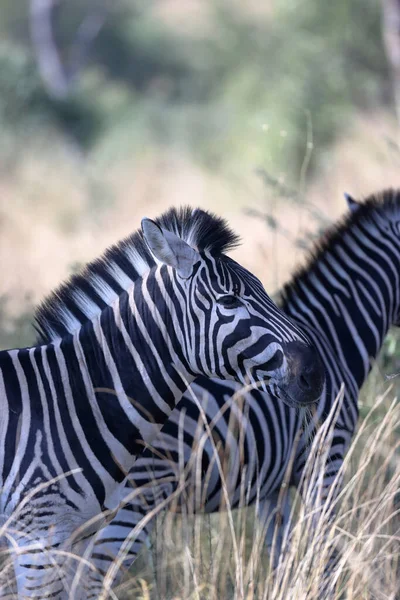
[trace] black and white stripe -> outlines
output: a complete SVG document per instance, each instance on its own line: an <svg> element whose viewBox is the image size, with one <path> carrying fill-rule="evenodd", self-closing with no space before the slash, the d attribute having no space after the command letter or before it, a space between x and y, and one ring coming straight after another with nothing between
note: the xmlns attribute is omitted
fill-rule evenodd
<svg viewBox="0 0 400 600"><path fill-rule="evenodd" d="M83 598L87 595L77 583L81 567L67 553L71 551L79 557L86 553L94 532L104 525L118 508L126 483L126 476L145 445L153 440L188 386L199 374L258 383L268 390L270 385L282 390L285 400L297 405L314 401L323 387L322 367L310 369L317 356L306 336L271 301L256 278L222 253L238 241L223 220L201 210L171 210L156 221L143 220L141 231L110 250L51 296L37 312L37 322L42 342L33 348L0 351L0 380L1 400L0 443L1 515L7 526L3 529L14 564L19 598ZM302 384L301 376L320 385L316 394ZM8 593L3 585L2 597Z"/></svg>
<svg viewBox="0 0 400 600"><path fill-rule="evenodd" d="M345 391L323 477L322 502L326 498L342 464L344 455L354 433L358 415L358 394L390 326L400 323L400 191L386 191L359 203L347 196L350 213L327 233L316 246L307 266L298 272L284 288L280 304L285 313L299 324L318 349L326 372L326 387L318 406L318 422L325 421L343 382ZM244 490L246 502L250 505L258 497L265 504L262 511L270 523L267 533L267 544L271 546L275 520L270 518L276 511L280 487L299 431L304 425L302 414L282 404L276 397L255 390L246 394L243 408L229 401L239 389L235 383L198 378L173 412L156 441L136 462L130 476L133 485L141 489L141 497L119 512L111 524L100 532L94 555L102 572L106 571L110 560L117 555L125 538L134 533L127 564L135 557L152 524L133 530L151 508L171 496L182 476L182 464L186 467L188 484L180 498L183 503L189 497L197 510L210 512L218 510L221 505L221 475L215 459L215 443L222 445L220 452L229 457L229 469L226 475L231 505L237 506ZM296 451L290 484L298 487L309 454L310 440L315 434L314 424L302 433ZM275 558L279 557L279 547L289 512L289 497L286 493ZM204 434L204 426L192 394L202 400L212 435ZM202 470L201 489L196 488L199 464ZM159 484L162 478L171 479L168 483ZM183 440L183 448L179 448L178 439Z"/></svg>

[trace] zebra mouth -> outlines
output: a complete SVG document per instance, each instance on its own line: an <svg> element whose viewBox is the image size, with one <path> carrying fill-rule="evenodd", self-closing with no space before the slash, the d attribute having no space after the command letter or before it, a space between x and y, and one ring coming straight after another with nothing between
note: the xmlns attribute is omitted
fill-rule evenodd
<svg viewBox="0 0 400 600"><path fill-rule="evenodd" d="M291 408L302 408L311 406L316 404L317 400L314 396L310 399L309 394L295 388L290 390L294 386L284 386L280 385L275 377L264 375L264 373L261 379L259 372L256 380L251 383L251 386L265 393L267 393L282 401L286 405Z"/></svg>
<svg viewBox="0 0 400 600"><path fill-rule="evenodd" d="M287 392L278 386L274 386L275 388L273 391L273 395L277 398L281 400L288 406L292 408L298 407L300 405L296 402L295 402Z"/></svg>
<svg viewBox="0 0 400 600"><path fill-rule="evenodd" d="M274 386L273 395L284 402L288 407L293 408L301 408L309 406L315 404L315 400L309 401L311 400L298 400L300 399L295 400L287 391L277 385Z"/></svg>

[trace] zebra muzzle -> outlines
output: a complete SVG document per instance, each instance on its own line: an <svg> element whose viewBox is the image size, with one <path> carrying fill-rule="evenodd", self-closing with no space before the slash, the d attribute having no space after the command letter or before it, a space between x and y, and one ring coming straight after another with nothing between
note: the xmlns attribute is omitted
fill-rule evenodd
<svg viewBox="0 0 400 600"><path fill-rule="evenodd" d="M325 371L320 357L318 352L314 346L304 344L300 342L295 341L286 344L283 348L286 359L287 365L286 373L282 381L277 382L280 392L281 399L291 406L306 406L317 402L323 391L325 380Z"/></svg>

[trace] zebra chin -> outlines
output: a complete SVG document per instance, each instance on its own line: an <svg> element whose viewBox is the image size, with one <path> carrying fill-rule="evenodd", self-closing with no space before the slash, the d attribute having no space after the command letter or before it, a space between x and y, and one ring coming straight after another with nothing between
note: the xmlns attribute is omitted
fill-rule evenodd
<svg viewBox="0 0 400 600"><path fill-rule="evenodd" d="M270 395L271 394L278 399L284 401L282 402L291 408L302 408L312 406L316 404L321 396L322 392L314 399L309 400L304 399L302 395L300 397L290 389L289 393L286 389L275 384L269 386Z"/></svg>

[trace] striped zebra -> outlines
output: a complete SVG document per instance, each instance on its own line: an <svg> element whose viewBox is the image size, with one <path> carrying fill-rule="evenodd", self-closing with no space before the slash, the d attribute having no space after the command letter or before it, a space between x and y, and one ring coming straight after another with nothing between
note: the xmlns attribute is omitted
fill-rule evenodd
<svg viewBox="0 0 400 600"><path fill-rule="evenodd" d="M189 384L200 374L260 385L290 405L299 406L314 402L323 390L324 372L315 349L299 328L273 304L260 283L253 275L223 253L239 241L223 220L205 211L186 208L167 212L155 221L143 219L141 230L108 251L52 294L37 312L36 321L42 340L37 346L0 352L0 396L1 400L0 443L2 535L9 545L10 565L1 564L3 576L13 562L19 598L86 598L78 579L85 565L72 557L86 557L95 532L107 523L117 511L126 486L126 476L139 453L152 441ZM3 598L7 591L5 583L2 587Z"/></svg>
<svg viewBox="0 0 400 600"><path fill-rule="evenodd" d="M358 417L358 395L390 326L399 324L400 294L400 191L384 191L360 203L347 196L349 212L339 224L333 226L315 246L307 266L296 273L281 293L280 306L289 317L300 325L318 349L326 371L326 386L318 406L317 419L302 431L303 419L299 412L283 404L270 394L255 389L246 395L243 407L228 402L238 389L236 384L199 377L174 411L158 437L136 462L130 474L131 486L141 489L140 497L120 511L114 520L100 532L94 552L95 563L104 576L111 561L118 553L124 540L131 537L131 545L126 561L127 566L133 560L151 529L153 520L144 526L138 526L152 508L173 495L184 471L187 483L184 494L179 495L181 503L190 498L192 510L211 512L219 510L222 503L221 473L215 457L215 447L219 444L219 453L229 457L229 469L225 476L231 506L236 507L244 499L249 505L260 499L263 505L259 512L267 525L266 542L270 550L274 541L274 560L278 560L286 524L290 513L290 495L286 493L284 505L278 510L279 492L290 458L294 454L290 485L299 487L310 448L310 440L315 434L315 422L325 421L343 382L345 391L324 472L320 502L322 507L340 470L345 454L355 430ZM199 409L193 399L193 395L202 401L211 435L205 434ZM242 435L238 437L232 433L232 421L240 424ZM277 528L275 517L278 511L280 524ZM199 483L199 464L203 475Z"/></svg>

